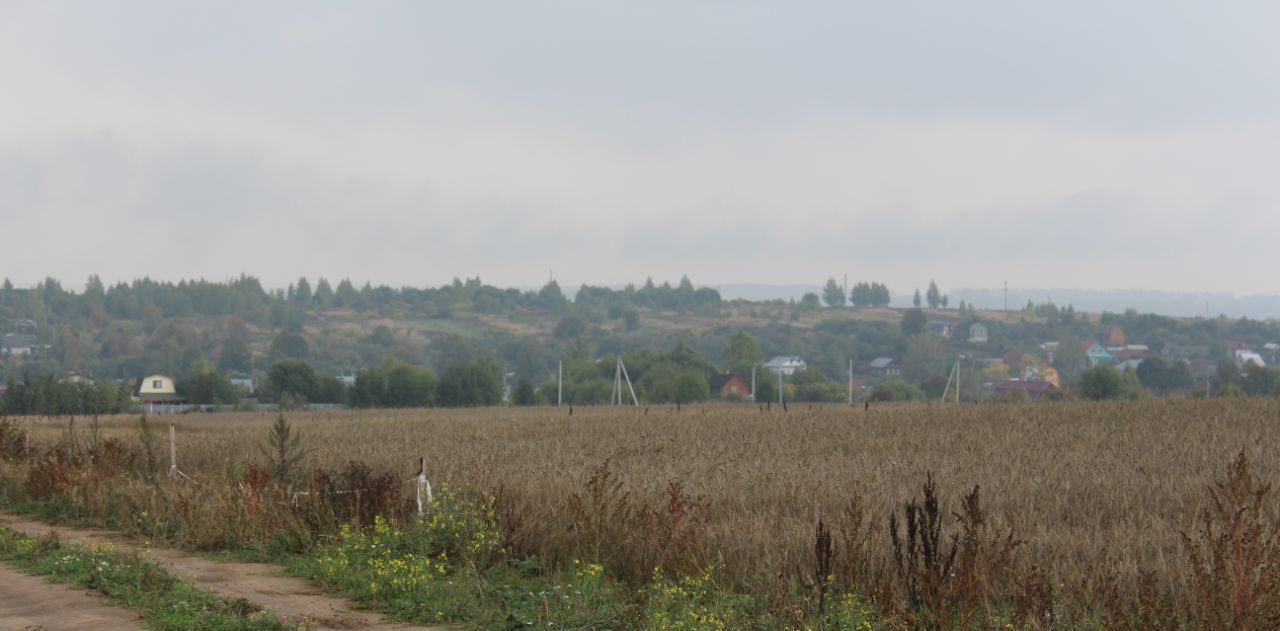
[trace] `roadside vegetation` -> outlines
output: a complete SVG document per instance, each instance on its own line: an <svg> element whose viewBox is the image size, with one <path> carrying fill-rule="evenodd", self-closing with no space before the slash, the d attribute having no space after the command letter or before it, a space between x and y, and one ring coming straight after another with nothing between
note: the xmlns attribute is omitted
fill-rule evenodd
<svg viewBox="0 0 1280 631"><path fill-rule="evenodd" d="M220 631L281 630L288 628L268 613L241 599L226 599L197 588L168 574L158 566L141 558L137 553L119 550L108 544L88 547L63 545L55 538L32 538L0 525L0 559L28 573L47 577L51 580L72 585L101 594L114 604L138 611L146 625L151 628L177 631L196 630Z"/></svg>

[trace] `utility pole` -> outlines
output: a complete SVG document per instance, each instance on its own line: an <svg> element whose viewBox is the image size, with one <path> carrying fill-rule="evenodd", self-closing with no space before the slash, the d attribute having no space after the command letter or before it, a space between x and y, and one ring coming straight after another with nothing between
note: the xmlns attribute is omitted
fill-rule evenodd
<svg viewBox="0 0 1280 631"><path fill-rule="evenodd" d="M562 385L563 371L563 361L561 360L558 364L558 368L557 385L558 389L557 398L557 407L562 406L562 397L563 389Z"/></svg>
<svg viewBox="0 0 1280 631"><path fill-rule="evenodd" d="M756 369L754 365L751 370L751 399L753 403L756 402Z"/></svg>
<svg viewBox="0 0 1280 631"><path fill-rule="evenodd" d="M848 385L848 401L849 405L853 405L853 361L852 358L849 362Z"/></svg>
<svg viewBox="0 0 1280 631"><path fill-rule="evenodd" d="M783 372L779 369L778 376L778 380L779 382L778 386L778 390L779 404L782 405L783 403Z"/></svg>

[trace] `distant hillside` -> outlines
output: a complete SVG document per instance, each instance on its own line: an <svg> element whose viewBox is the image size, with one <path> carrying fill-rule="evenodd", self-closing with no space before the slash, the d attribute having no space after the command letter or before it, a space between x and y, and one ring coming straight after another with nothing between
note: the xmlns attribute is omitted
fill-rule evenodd
<svg viewBox="0 0 1280 631"><path fill-rule="evenodd" d="M1222 315L1232 318L1246 317L1254 319L1280 319L1280 295L1258 295L1238 296L1226 293L1135 290L1112 290L1029 288L1012 288L1008 289L1007 306L1010 310L1021 310L1029 301L1038 304L1051 302L1062 306L1073 305L1077 311L1094 313L1107 312L1121 313L1131 309L1139 312L1178 317L1214 317ZM716 286L725 300L747 300L756 301L800 299L807 291L821 294L821 283L809 284L729 284ZM1001 310L1005 308L1005 294L1003 289L960 288L946 290L953 305L962 300L980 309ZM892 307L911 307L914 288L906 292L894 294ZM898 287L899 292L906 288Z"/></svg>

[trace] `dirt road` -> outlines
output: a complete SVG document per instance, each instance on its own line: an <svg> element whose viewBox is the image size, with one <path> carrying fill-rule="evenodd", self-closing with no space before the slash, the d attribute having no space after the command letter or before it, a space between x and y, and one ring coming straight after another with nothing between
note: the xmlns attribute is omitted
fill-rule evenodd
<svg viewBox="0 0 1280 631"><path fill-rule="evenodd" d="M106 600L70 586L50 583L43 577L27 575L0 563L0 630L6 631L67 630L71 631L86 630L98 631L108 629L127 631L141 631L143 627L137 614L124 609L111 606Z"/></svg>
<svg viewBox="0 0 1280 631"><path fill-rule="evenodd" d="M357 610L354 604L341 597L324 593L304 579L284 576L282 567L269 564L216 561L194 556L178 550L158 548L140 548L117 533L56 526L0 512L0 524L27 535L40 536L53 531L63 543L86 544L114 543L118 547L130 547L143 550L144 556L157 563L171 574L226 597L243 598L265 608L290 624L308 623L310 629L347 630L422 630L439 628L384 621L382 615ZM48 626L50 629L71 627Z"/></svg>

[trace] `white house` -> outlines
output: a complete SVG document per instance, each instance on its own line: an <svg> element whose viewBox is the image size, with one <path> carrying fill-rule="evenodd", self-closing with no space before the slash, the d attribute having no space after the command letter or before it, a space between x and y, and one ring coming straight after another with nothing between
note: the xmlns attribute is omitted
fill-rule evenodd
<svg viewBox="0 0 1280 631"><path fill-rule="evenodd" d="M150 375L140 381L137 388L133 394L134 399L144 404L179 404L185 401L177 394L174 380L168 376L160 375Z"/></svg>
<svg viewBox="0 0 1280 631"><path fill-rule="evenodd" d="M765 368L777 374L788 376L806 368L806 364L799 356L779 356L771 359L765 364Z"/></svg>
<svg viewBox="0 0 1280 631"><path fill-rule="evenodd" d="M1260 367L1266 368L1266 364L1261 355L1253 351L1247 350L1235 350L1235 361L1237 365L1243 369L1250 363L1253 363Z"/></svg>
<svg viewBox="0 0 1280 631"><path fill-rule="evenodd" d="M988 342L988 331L984 324L977 322L970 326L968 341L972 344L984 344Z"/></svg>

